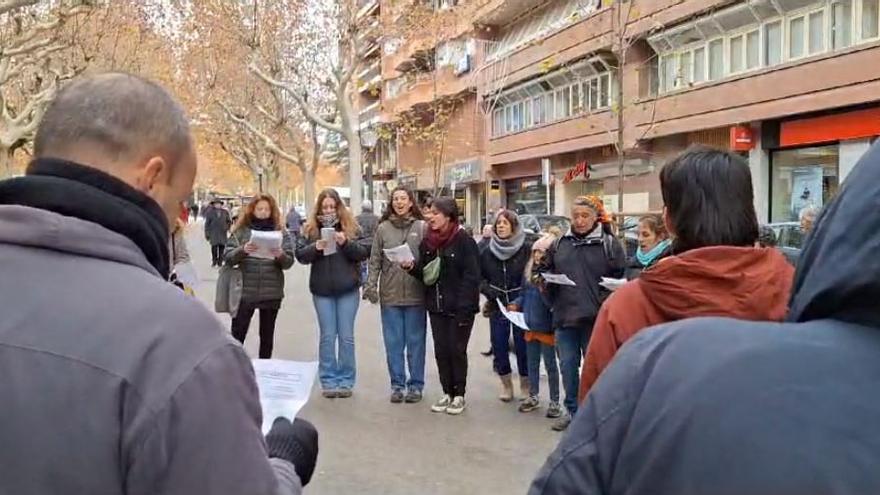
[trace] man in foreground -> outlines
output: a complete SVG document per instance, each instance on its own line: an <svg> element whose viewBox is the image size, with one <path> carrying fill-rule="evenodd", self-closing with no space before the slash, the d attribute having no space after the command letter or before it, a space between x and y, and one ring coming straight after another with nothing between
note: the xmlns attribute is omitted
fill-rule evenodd
<svg viewBox="0 0 880 495"><path fill-rule="evenodd" d="M0 426L0 492L19 495L90 494L298 494L311 477L317 452L317 432L307 422L278 419L265 441L261 433L261 412L251 363L241 347L229 338L207 309L166 281L170 271L169 231L192 187L197 165L187 119L178 103L159 86L128 74L107 74L73 82L58 94L43 118L35 140L35 158L24 177L0 182L0 299L4 307L0 324L0 391L4 419Z"/></svg>
<svg viewBox="0 0 880 495"><path fill-rule="evenodd" d="M880 260L874 255L880 247L878 201L880 194L880 145L875 145L853 170L836 199L819 218L803 252L794 283L788 323L755 323L722 318L691 319L646 330L627 343L600 377L568 431L535 480L530 495L586 493L759 495L880 492L880 429L872 426L880 414L877 387L880 379Z"/></svg>

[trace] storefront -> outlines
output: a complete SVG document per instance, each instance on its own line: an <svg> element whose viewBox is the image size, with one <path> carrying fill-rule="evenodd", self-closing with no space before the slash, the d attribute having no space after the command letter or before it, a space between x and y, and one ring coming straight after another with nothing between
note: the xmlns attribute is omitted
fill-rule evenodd
<svg viewBox="0 0 880 495"><path fill-rule="evenodd" d="M777 125L768 125L769 137L765 134L770 161L769 194L769 216L771 222L797 222L802 210L811 207L821 209L835 197L847 175L880 132L880 108L868 108L782 122Z"/></svg>
<svg viewBox="0 0 880 495"><path fill-rule="evenodd" d="M483 168L482 158L475 158L449 165L446 170L444 188L448 194L454 197L463 216L466 224L473 226L480 225L486 214L485 183L482 172Z"/></svg>
<svg viewBox="0 0 880 495"><path fill-rule="evenodd" d="M553 187L547 187L542 181L542 176L531 176L522 178L512 179L505 181L506 204L508 209L512 210L519 214L548 214L552 211L555 199L555 192Z"/></svg>

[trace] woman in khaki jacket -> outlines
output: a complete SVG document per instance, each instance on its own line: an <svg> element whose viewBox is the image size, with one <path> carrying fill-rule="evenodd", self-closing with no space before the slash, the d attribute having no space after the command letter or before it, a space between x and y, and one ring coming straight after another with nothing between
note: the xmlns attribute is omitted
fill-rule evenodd
<svg viewBox="0 0 880 495"><path fill-rule="evenodd" d="M375 304L380 302L383 334L392 392L389 400L393 403L416 403L421 401L423 396L426 343L426 311L424 305L424 288L419 280L410 276L396 263L391 262L382 250L408 245L413 254L417 256L425 227L412 192L402 187L397 187L392 193L391 204L385 211L375 234L369 264L369 277L364 290L364 298ZM407 380L407 366L410 374Z"/></svg>

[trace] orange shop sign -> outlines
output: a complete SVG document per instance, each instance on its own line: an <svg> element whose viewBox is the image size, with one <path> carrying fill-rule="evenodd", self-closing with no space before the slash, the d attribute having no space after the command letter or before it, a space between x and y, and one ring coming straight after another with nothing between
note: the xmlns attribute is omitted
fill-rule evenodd
<svg viewBox="0 0 880 495"><path fill-rule="evenodd" d="M585 162L580 162L575 165L567 171L563 179L563 183L567 184L582 176L585 180L589 180L590 176L590 168L588 164L584 161Z"/></svg>
<svg viewBox="0 0 880 495"><path fill-rule="evenodd" d="M755 146L754 136L751 127L748 125L737 125L730 128L730 149L734 151L751 151Z"/></svg>

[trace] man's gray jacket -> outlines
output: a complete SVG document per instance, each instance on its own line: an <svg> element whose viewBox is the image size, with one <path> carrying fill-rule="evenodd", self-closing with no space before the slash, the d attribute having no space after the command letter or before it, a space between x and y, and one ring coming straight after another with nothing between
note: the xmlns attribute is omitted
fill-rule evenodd
<svg viewBox="0 0 880 495"><path fill-rule="evenodd" d="M219 322L204 306L161 278L132 240L96 224L44 210L20 206L0 206L0 412L0 495L94 494L98 495L197 494L300 494L300 483L291 463L268 458L261 430L261 412L252 367L241 347L226 335Z"/></svg>

